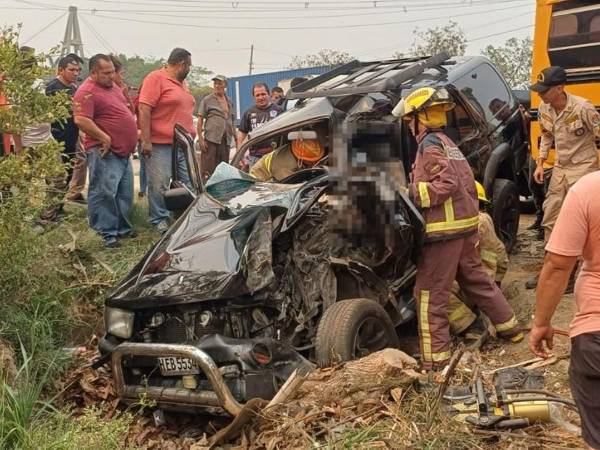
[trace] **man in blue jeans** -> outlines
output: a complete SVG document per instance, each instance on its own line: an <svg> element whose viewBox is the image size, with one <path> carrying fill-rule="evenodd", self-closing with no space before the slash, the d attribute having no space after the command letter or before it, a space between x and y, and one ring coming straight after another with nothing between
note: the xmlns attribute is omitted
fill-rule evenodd
<svg viewBox="0 0 600 450"><path fill-rule="evenodd" d="M164 195L172 175L172 145L175 125L180 124L194 137L195 133L193 122L193 113L195 105L194 97L190 92L185 81L192 65L190 52L181 48L175 48L168 58L166 67L151 72L144 80L140 90L139 101L139 122L148 188L149 221L159 232L165 232L169 226L170 215L165 206ZM185 158L180 154L177 168L180 180L189 187L190 183Z"/></svg>
<svg viewBox="0 0 600 450"><path fill-rule="evenodd" d="M118 237L136 237L128 218L133 199L133 175L130 156L134 151L137 143L137 129L134 116L121 89L113 81L115 69L110 57L102 54L96 54L89 61L90 76L80 87L74 97L73 109L76 124L86 135L83 143L88 155L89 178L88 201L88 218L91 227L101 235L107 248L120 246Z"/></svg>

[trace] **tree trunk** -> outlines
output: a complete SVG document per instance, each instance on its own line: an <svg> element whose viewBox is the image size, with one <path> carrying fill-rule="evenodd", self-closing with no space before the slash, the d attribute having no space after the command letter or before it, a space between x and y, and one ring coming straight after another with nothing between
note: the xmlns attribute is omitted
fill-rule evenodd
<svg viewBox="0 0 600 450"><path fill-rule="evenodd" d="M418 374L414 369L417 363L414 359L399 350L388 348L354 361L350 361L339 367L318 370L309 375L301 388L297 397L304 403L309 402L319 404L327 403L333 399L351 396L356 393L367 394L373 391L379 391L409 385L417 378Z"/></svg>

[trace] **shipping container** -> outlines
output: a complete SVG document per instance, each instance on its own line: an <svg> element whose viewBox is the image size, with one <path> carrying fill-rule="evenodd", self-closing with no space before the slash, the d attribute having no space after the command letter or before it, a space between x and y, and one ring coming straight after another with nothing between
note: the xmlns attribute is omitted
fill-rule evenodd
<svg viewBox="0 0 600 450"><path fill-rule="evenodd" d="M269 86L269 90L276 86L280 86L286 93L289 88L291 80L296 77L303 77L311 78L331 70L334 66L319 66L314 67L273 72L234 77L228 78L227 94L230 98L234 106L236 113L236 122L239 123L242 115L247 109L254 105L251 89L254 84L260 82L264 82Z"/></svg>

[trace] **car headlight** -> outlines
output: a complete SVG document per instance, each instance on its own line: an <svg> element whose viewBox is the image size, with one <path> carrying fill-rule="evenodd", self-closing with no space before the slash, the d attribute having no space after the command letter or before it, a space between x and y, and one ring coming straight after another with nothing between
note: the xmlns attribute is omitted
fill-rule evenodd
<svg viewBox="0 0 600 450"><path fill-rule="evenodd" d="M134 316L133 312L117 308L106 307L104 315L106 331L110 334L122 338L127 339L131 337L133 333Z"/></svg>

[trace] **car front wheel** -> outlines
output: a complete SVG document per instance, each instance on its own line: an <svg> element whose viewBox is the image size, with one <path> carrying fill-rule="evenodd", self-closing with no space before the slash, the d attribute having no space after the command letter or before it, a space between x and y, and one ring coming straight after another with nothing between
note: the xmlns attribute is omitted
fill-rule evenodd
<svg viewBox="0 0 600 450"><path fill-rule="evenodd" d="M398 346L398 338L390 318L381 305L373 300L362 298L342 300L336 303L327 309L320 320L316 336L316 360L318 365L322 367L362 357L385 348Z"/></svg>
<svg viewBox="0 0 600 450"><path fill-rule="evenodd" d="M508 253L512 250L516 242L519 223L519 195L517 187L513 181L506 179L497 179L494 184L493 191L493 212L492 217L498 237L503 241Z"/></svg>

